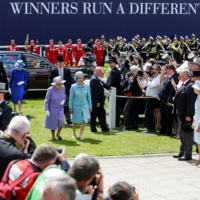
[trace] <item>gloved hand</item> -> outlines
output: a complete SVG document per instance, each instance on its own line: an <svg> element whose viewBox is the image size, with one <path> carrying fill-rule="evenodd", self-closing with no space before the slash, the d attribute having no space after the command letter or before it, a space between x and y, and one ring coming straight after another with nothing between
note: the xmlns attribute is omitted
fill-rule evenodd
<svg viewBox="0 0 200 200"><path fill-rule="evenodd" d="M65 101L66 100L62 100L60 104L60 105L64 105Z"/></svg>
<svg viewBox="0 0 200 200"><path fill-rule="evenodd" d="M21 85L25 83L24 81L21 81L16 84Z"/></svg>
<svg viewBox="0 0 200 200"><path fill-rule="evenodd" d="M11 89L10 87L8 90L8 91L11 95L12 94Z"/></svg>
<svg viewBox="0 0 200 200"><path fill-rule="evenodd" d="M50 115L50 114L49 110L46 110L46 116L49 117Z"/></svg>

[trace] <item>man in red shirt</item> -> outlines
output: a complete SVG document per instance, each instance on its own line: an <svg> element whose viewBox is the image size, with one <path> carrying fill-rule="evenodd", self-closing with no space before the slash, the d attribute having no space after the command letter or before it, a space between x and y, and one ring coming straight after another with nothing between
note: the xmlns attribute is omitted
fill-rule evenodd
<svg viewBox="0 0 200 200"><path fill-rule="evenodd" d="M54 64L56 63L56 50L57 48L54 44L54 40L52 39L49 41L50 43L51 44L46 47L46 57L48 60Z"/></svg>
<svg viewBox="0 0 200 200"><path fill-rule="evenodd" d="M80 59L84 54L84 52L83 52L85 48L84 45L81 44L81 39L79 39L77 40L78 44L76 46L75 44L74 52L74 56L76 60L76 65L77 67Z"/></svg>
<svg viewBox="0 0 200 200"><path fill-rule="evenodd" d="M96 39L95 44L93 48L93 52L96 56L96 60L97 66L101 66L101 64L103 57L103 45L100 44L100 40L98 39Z"/></svg>
<svg viewBox="0 0 200 200"><path fill-rule="evenodd" d="M11 41L11 45L7 47L7 51L19 51L19 47L15 45L15 41L13 38Z"/></svg>
<svg viewBox="0 0 200 200"><path fill-rule="evenodd" d="M30 44L27 48L27 51L29 51L33 53L39 54L39 49L37 45L36 46L33 39L32 41L31 39Z"/></svg>
<svg viewBox="0 0 200 200"><path fill-rule="evenodd" d="M70 62L70 66L73 66L73 61L74 47L72 43L72 40L70 39L68 39L68 43L66 44L65 45L65 58L66 66L68 66L68 62Z"/></svg>
<svg viewBox="0 0 200 200"><path fill-rule="evenodd" d="M62 56L64 61L65 59L65 47L63 45L62 41L59 41L58 44L59 45L57 49L56 50L56 59L58 56Z"/></svg>

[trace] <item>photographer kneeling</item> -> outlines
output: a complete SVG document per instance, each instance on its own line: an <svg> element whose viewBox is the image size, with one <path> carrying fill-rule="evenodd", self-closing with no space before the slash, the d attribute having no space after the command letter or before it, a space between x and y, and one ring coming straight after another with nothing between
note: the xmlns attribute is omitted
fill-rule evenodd
<svg viewBox="0 0 200 200"><path fill-rule="evenodd" d="M138 99L131 98L127 98L125 106L123 110L124 122L124 126L125 126L123 130L129 130L136 129L137 131L138 127L136 121L136 111L134 115L133 114L132 110L137 111ZM139 96L141 95L141 91L140 87L138 83L138 73L139 69L138 67L133 65L133 66L130 67L131 72L127 73L125 79L126 77L125 85L124 83L124 88L125 96Z"/></svg>

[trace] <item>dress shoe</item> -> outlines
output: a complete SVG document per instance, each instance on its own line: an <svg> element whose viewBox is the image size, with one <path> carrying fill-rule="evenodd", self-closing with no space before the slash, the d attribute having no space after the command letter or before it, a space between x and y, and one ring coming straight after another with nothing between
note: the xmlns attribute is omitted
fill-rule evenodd
<svg viewBox="0 0 200 200"><path fill-rule="evenodd" d="M147 133L152 133L154 131L147 129L145 129L145 130L140 133L142 133L146 134Z"/></svg>
<svg viewBox="0 0 200 200"><path fill-rule="evenodd" d="M179 153L178 155L173 155L173 158L179 158L183 156L184 155Z"/></svg>
<svg viewBox="0 0 200 200"><path fill-rule="evenodd" d="M72 121L68 120L67 119L67 123L68 125L72 124Z"/></svg>
<svg viewBox="0 0 200 200"><path fill-rule="evenodd" d="M179 157L178 160L181 161L192 160L192 157L188 157L182 156L183 157Z"/></svg>

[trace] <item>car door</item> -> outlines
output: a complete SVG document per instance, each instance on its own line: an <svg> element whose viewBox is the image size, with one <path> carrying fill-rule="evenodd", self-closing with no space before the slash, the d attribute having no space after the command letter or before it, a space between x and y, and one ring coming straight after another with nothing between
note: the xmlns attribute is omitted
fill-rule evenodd
<svg viewBox="0 0 200 200"><path fill-rule="evenodd" d="M37 56L33 54L24 54L24 58L26 65L28 76L28 91L45 91L48 87L48 78L51 66L49 64L44 58Z"/></svg>

